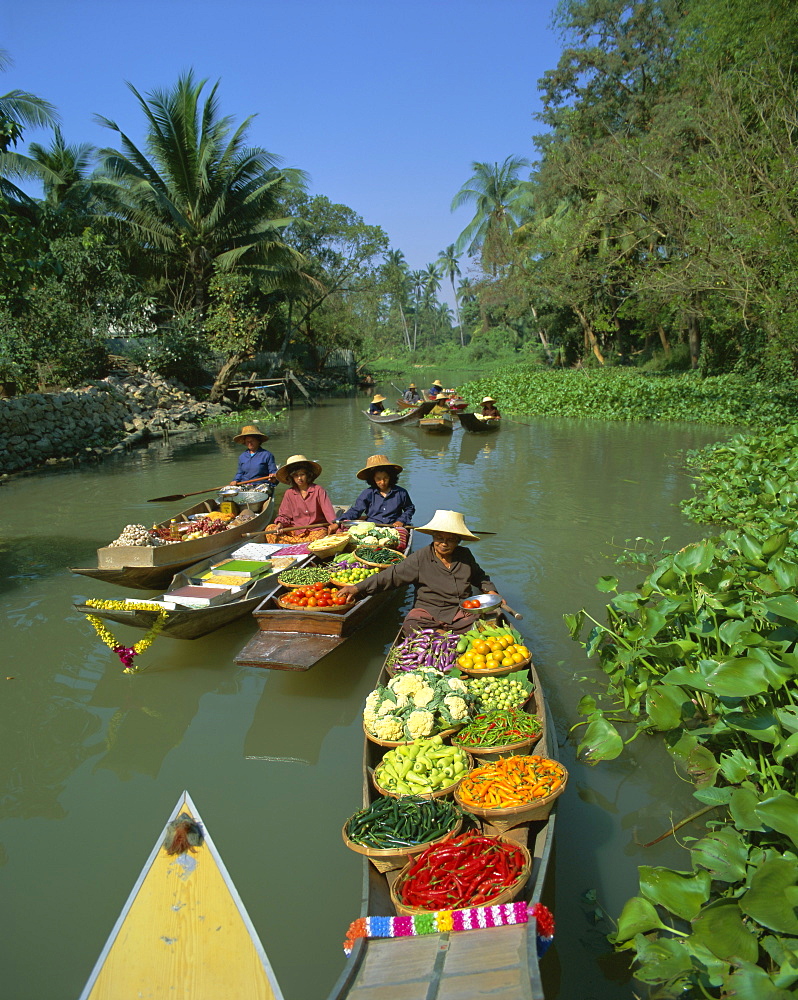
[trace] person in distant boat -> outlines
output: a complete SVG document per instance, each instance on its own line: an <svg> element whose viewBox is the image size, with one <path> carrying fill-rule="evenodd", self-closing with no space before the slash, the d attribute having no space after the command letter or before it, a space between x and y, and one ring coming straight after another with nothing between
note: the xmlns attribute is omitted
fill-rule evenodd
<svg viewBox="0 0 798 1000"><path fill-rule="evenodd" d="M482 399L482 412L481 416L484 418L496 419L501 417L501 415L497 408L495 400L491 396L487 396Z"/></svg>
<svg viewBox="0 0 798 1000"><path fill-rule="evenodd" d="M383 401L387 398L379 394L375 394L369 406L368 414L377 415L382 414L384 411Z"/></svg>
<svg viewBox="0 0 798 1000"><path fill-rule="evenodd" d="M415 585L415 604L405 617L402 629L405 636L420 629L441 628L460 633L467 631L479 617L461 608L461 602L471 597L472 588L484 594L497 594L495 586L467 548L466 543L480 540L467 528L462 512L437 510L431 521L415 530L432 535L432 544L412 553L403 560L356 584L339 588L339 594L355 597L373 594L407 584Z"/></svg>
<svg viewBox="0 0 798 1000"><path fill-rule="evenodd" d="M366 466L357 473L357 478L368 483L368 488L361 492L352 507L339 516L339 520L349 520L364 519L378 524L401 528L409 525L415 512L415 507L407 490L397 484L398 476L404 470L402 466L392 462L383 454L369 456Z"/></svg>
<svg viewBox="0 0 798 1000"><path fill-rule="evenodd" d="M442 384L439 380L435 380L432 384L428 393L430 399L435 399L443 390Z"/></svg>
<svg viewBox="0 0 798 1000"><path fill-rule="evenodd" d="M247 425L242 428L241 433L232 438L234 442L243 444L247 449L239 457L237 472L235 478L231 481L231 485L255 479L269 477L264 482L276 482L277 464L273 454L262 447L262 443L269 439L256 425Z"/></svg>
<svg viewBox="0 0 798 1000"><path fill-rule="evenodd" d="M406 402L414 405L421 402L421 397L416 387L415 383L410 383L402 398Z"/></svg>
<svg viewBox="0 0 798 1000"><path fill-rule="evenodd" d="M335 533L338 529L334 508L326 490L315 482L322 470L321 465L299 454L290 457L285 464L276 471L277 480L287 486L274 522L265 529L267 534L277 533L287 528L300 528L318 524L322 528L321 535ZM307 532L292 532L291 538L298 542L306 540Z"/></svg>

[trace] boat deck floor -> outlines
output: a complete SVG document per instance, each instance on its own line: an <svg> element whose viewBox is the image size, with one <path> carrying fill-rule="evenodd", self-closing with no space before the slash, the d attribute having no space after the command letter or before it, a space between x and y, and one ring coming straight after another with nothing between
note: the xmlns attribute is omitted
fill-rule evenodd
<svg viewBox="0 0 798 1000"><path fill-rule="evenodd" d="M295 632L276 632L258 631L235 658L236 665L260 667L283 670L304 671L308 669L346 640L347 636L323 635Z"/></svg>
<svg viewBox="0 0 798 1000"><path fill-rule="evenodd" d="M486 1000L542 1000L543 993L531 983L527 950L527 929L524 925L480 931L370 941L362 964L346 995L349 1000Z"/></svg>

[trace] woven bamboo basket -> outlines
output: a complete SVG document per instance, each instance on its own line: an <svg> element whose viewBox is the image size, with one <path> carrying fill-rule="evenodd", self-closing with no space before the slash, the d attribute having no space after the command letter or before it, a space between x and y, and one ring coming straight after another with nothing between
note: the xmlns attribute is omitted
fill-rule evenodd
<svg viewBox="0 0 798 1000"><path fill-rule="evenodd" d="M510 843L522 852L524 859L524 863L516 880L508 887L479 905L484 906L497 905L514 901L522 892L530 875L532 864L531 854L525 845L518 843L510 837L498 835L497 839ZM431 912L441 907L438 903L427 908L410 906L403 903L401 895L402 887L414 858L411 859L398 874L390 887L390 895L397 914L411 916Z"/></svg>
<svg viewBox="0 0 798 1000"><path fill-rule="evenodd" d="M503 808L483 808L464 804L455 791L455 799L462 809L479 818L482 822L483 832L498 832L503 834L515 827L547 819L556 800L564 791L568 781L568 772L559 762L555 762L562 772L563 780L559 787L550 795L514 806Z"/></svg>
<svg viewBox="0 0 798 1000"><path fill-rule="evenodd" d="M414 742L410 738L399 741L389 741L383 740L370 733L363 722L363 731L368 740L382 747L389 748L393 748ZM438 735L445 739L447 737L457 732L459 727L452 727L447 729L442 730L432 733L433 736Z"/></svg>
<svg viewBox="0 0 798 1000"><path fill-rule="evenodd" d="M528 668L532 661L530 656L519 663L515 663L509 666L503 666L486 669L467 668L457 665L460 672L470 677L497 676L502 676Z"/></svg>
<svg viewBox="0 0 798 1000"><path fill-rule="evenodd" d="M342 829L342 835L345 845L351 850L367 857L374 867L382 873L402 868L416 855L428 847L442 842L460 833L463 821L461 816L446 834L421 844L400 849L384 850L369 847L351 841L346 832L349 820L344 825Z"/></svg>
<svg viewBox="0 0 798 1000"><path fill-rule="evenodd" d="M312 541L308 543L308 551L320 558L326 559L343 552L350 543L348 536L347 534L329 536Z"/></svg>
<svg viewBox="0 0 798 1000"><path fill-rule="evenodd" d="M410 794L423 798L439 798L451 795L465 776L466 776L473 766L473 758L466 752L467 762L466 769L461 776L449 785L431 792L421 792L417 791ZM402 798L404 793L392 791L382 787L377 780L377 776L380 766L378 764L371 776L373 785L376 791L381 795L396 798Z"/></svg>
<svg viewBox="0 0 798 1000"><path fill-rule="evenodd" d="M474 757L475 765L479 767L481 763L515 755L528 753L541 738L542 732L525 739L499 746L491 747L481 747L471 746L454 741L459 746Z"/></svg>
<svg viewBox="0 0 798 1000"><path fill-rule="evenodd" d="M279 574L277 578L279 584L287 589L299 589L300 587L304 587L312 585L307 583L293 583L288 581ZM332 581L328 579L327 581L322 580L321 582L328 583ZM315 569L320 569L320 567L312 567Z"/></svg>
<svg viewBox="0 0 798 1000"><path fill-rule="evenodd" d="M280 608L287 610L303 612L311 611L314 612L329 612L341 614L346 612L356 603L354 599L343 605L338 605L326 607L302 607L292 603L288 602L278 596L275 600Z"/></svg>
<svg viewBox="0 0 798 1000"><path fill-rule="evenodd" d="M362 562L365 565L382 569L388 568L397 563L386 563L370 561L357 554L357 550L356 548L354 554L358 561ZM385 551L389 551L398 555L404 560L406 557L406 553L400 552L385 546L382 547ZM372 547L380 547L378 546L369 546Z"/></svg>

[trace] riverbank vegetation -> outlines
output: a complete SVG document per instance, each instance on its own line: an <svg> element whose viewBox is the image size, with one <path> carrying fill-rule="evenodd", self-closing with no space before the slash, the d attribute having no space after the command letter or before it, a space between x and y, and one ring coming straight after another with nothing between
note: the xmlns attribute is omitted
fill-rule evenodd
<svg viewBox="0 0 798 1000"><path fill-rule="evenodd" d="M635 974L658 998L692 996L779 1000L792 996L798 976L798 782L795 771L798 752L798 597L798 516L796 512L797 432L782 427L755 437L737 437L689 456L697 476L695 494L684 510L700 522L718 525L721 531L659 560L636 590L618 592L618 579L603 577L598 589L613 594L602 623L584 611L564 616L572 636L598 661L607 681L599 695L585 695L578 709L585 719L579 749L590 762L616 758L633 740L660 733L679 770L693 782L701 833L693 825L682 831L685 859L683 870L640 866L640 892L623 907L612 941L635 957Z"/></svg>
<svg viewBox="0 0 798 1000"><path fill-rule="evenodd" d="M634 366L658 374L692 369L704 376L744 373L780 387L798 375L798 204L791 180L795 155L797 7L788 0L764 0L753 10L742 0L633 0L562 0L555 18L564 45L556 64L538 81L543 103L534 147L473 164L451 206L465 221L460 237L423 268L413 270L379 225L367 225L354 209L309 193L302 169L285 167L276 153L247 144L252 119L222 114L220 88L187 72L166 90L141 91L132 85L143 125L144 143L132 142L142 122L119 123L99 115L112 140L101 150L62 136L55 103L18 89L0 96L0 380L9 392L100 375L108 332L132 337L162 373L193 383L212 382L211 399L219 398L241 361L265 350L275 371L287 362L300 370L319 370L339 348L354 350L360 365L434 362L448 369L503 364ZM28 141L41 128L51 131L50 142Z"/></svg>

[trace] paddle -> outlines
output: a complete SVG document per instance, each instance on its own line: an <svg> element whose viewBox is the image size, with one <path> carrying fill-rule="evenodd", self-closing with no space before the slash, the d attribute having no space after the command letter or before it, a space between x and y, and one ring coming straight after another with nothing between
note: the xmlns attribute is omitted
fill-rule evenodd
<svg viewBox="0 0 798 1000"><path fill-rule="evenodd" d="M192 496L215 491L232 484L226 483L219 486L185 494L176 494L152 498L146 502L164 502L180 500ZM239 486L254 482L262 481L271 477L265 476L251 480L233 484Z"/></svg>

